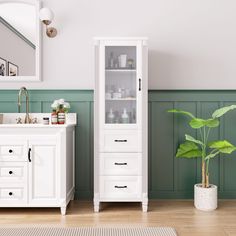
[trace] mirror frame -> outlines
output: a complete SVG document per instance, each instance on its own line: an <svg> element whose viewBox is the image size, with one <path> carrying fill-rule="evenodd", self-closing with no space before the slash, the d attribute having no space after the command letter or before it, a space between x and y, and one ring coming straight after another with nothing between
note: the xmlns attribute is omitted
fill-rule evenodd
<svg viewBox="0 0 236 236"><path fill-rule="evenodd" d="M35 48L36 46L35 53L35 76L18 76L14 78L13 77L5 76L4 77L0 79L0 82L38 82L42 81L41 76L41 66L42 66L41 58L42 34L42 24L39 17L39 12L41 8L41 1L39 0L0 0L0 4L5 3L22 3L31 5L35 6L36 26L36 37Z"/></svg>

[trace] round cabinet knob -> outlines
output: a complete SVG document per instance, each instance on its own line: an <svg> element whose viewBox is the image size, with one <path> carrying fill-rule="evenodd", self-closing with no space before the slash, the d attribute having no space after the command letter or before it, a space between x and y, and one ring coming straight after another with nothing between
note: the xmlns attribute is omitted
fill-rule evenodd
<svg viewBox="0 0 236 236"><path fill-rule="evenodd" d="M9 192L9 195L12 196L14 194L11 192Z"/></svg>
<svg viewBox="0 0 236 236"><path fill-rule="evenodd" d="M10 148L9 153L13 153L13 150L11 149Z"/></svg>
<svg viewBox="0 0 236 236"><path fill-rule="evenodd" d="M12 175L13 173L13 171L9 171L9 174Z"/></svg>

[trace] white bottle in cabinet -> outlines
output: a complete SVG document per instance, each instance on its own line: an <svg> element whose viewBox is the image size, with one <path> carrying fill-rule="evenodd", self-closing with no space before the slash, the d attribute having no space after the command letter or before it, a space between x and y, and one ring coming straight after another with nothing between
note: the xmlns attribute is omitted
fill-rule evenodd
<svg viewBox="0 0 236 236"><path fill-rule="evenodd" d="M148 207L148 170L148 161L147 144L148 140L147 117L147 84L148 80L147 71L147 61L148 57L147 38L95 38L95 100L94 111L95 115L94 128L94 209L95 213L99 211L101 202L141 202L145 213ZM111 68L110 55L112 55L114 63ZM114 118L112 123L110 122L111 110ZM118 62L122 60L122 65Z"/></svg>

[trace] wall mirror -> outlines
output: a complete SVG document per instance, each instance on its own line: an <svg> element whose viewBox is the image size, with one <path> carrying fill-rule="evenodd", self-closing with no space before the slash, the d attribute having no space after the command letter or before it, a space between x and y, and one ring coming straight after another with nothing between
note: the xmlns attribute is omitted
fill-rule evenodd
<svg viewBox="0 0 236 236"><path fill-rule="evenodd" d="M36 0L0 0L0 81L8 82L12 81L16 82L27 81L40 81L41 77L40 73L41 63L40 50L41 52L41 23L39 19L40 1Z"/></svg>

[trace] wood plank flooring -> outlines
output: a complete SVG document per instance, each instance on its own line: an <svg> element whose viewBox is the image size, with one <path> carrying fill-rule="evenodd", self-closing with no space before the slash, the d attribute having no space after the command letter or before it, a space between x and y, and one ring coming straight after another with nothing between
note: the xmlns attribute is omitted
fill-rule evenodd
<svg viewBox="0 0 236 236"><path fill-rule="evenodd" d="M148 213L143 213L139 203L102 203L102 211L99 213L94 213L92 202L86 201L74 201L70 203L66 216L61 216L59 209L55 208L0 208L0 227L12 225L16 225L25 226L42 224L46 226L52 225L54 226L71 227L79 226L114 227L125 227L134 226L138 227L147 226L167 226L174 227L180 236L231 236L236 235L236 201L232 200L223 200L219 202L219 207L216 211L210 212L204 212L194 209L192 201L164 200L160 200L156 201L150 201Z"/></svg>

